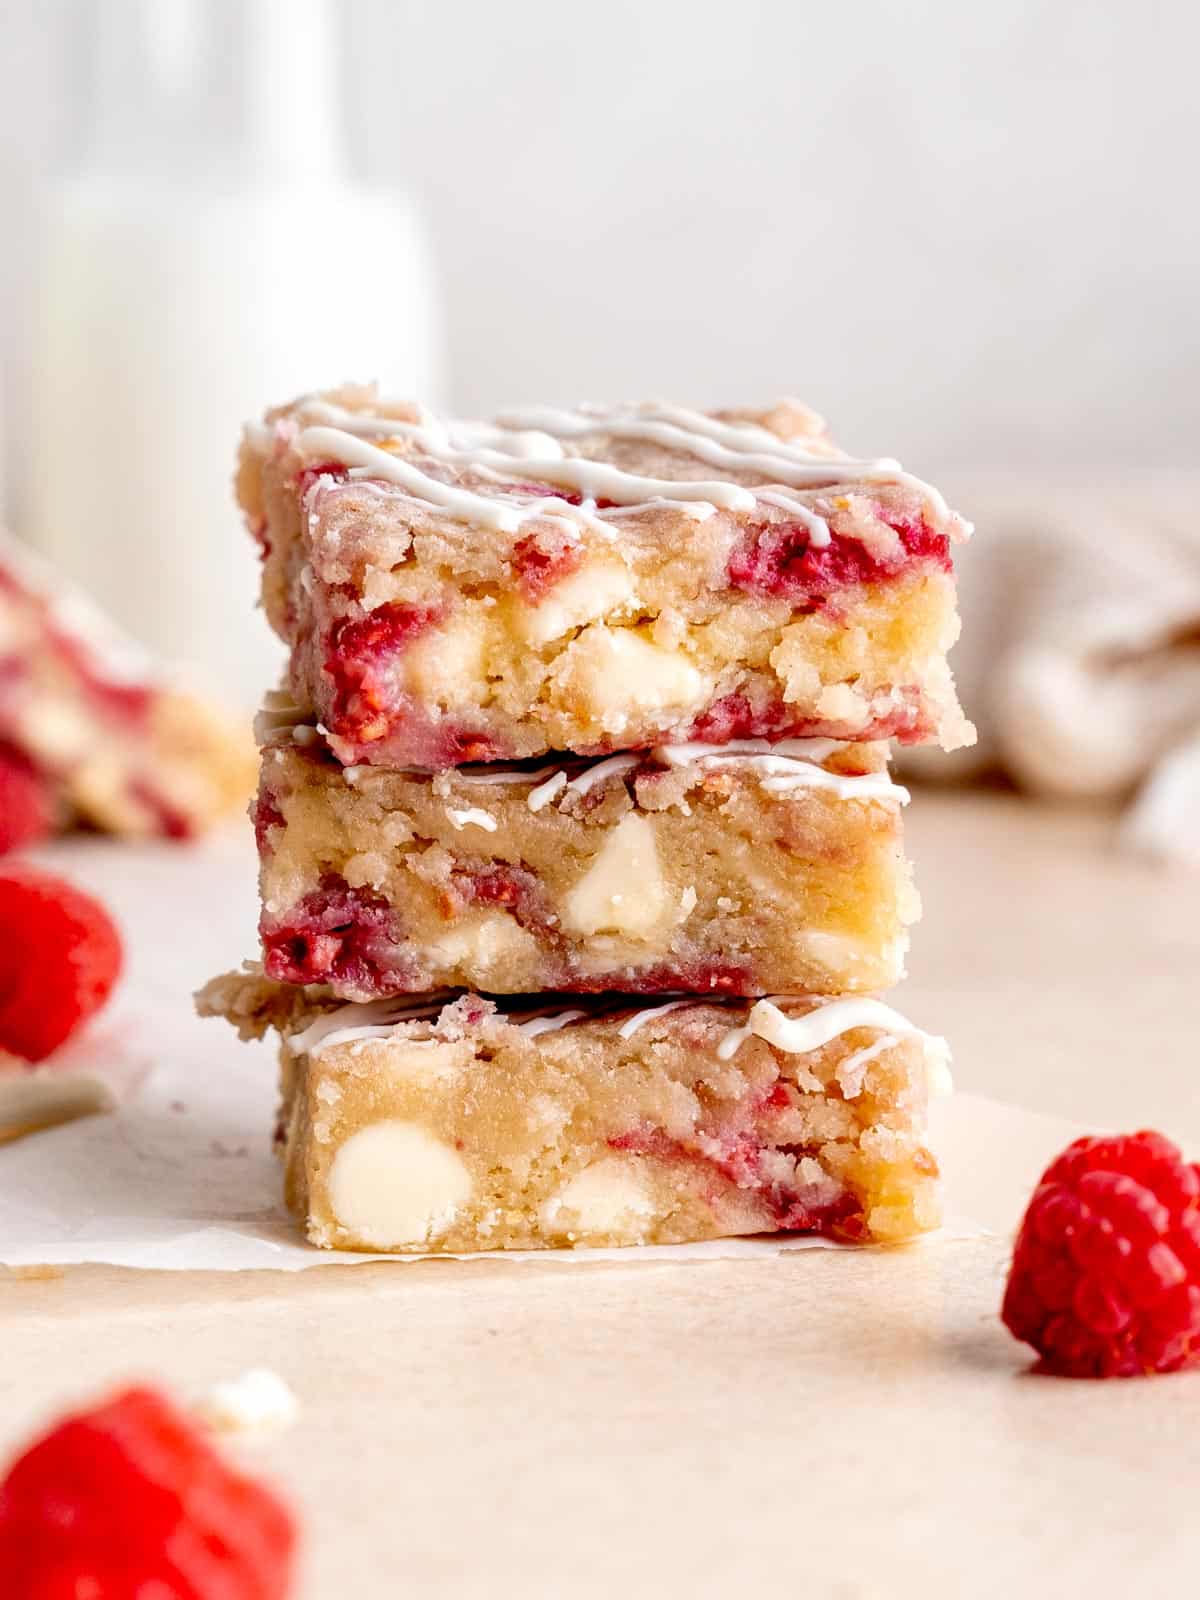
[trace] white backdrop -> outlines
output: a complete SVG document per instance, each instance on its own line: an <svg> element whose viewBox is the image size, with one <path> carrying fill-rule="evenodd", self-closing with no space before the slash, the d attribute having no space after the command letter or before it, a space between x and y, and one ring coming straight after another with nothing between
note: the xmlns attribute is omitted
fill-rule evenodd
<svg viewBox="0 0 1200 1600"><path fill-rule="evenodd" d="M1195 456L1200 210L1195 203L1200 12L1188 2L1017 0L985 7L954 0L857 0L836 5L798 0L459 0L342 0L351 145L364 174L410 187L425 205L444 280L455 403L469 410L516 398L620 397L653 392L707 403L794 391L819 406L856 448L900 454L914 465L1184 462ZM7 0L0 77L0 212L7 220L0 268L10 453L20 445L23 307L32 268L28 247L31 181L71 146L75 92L63 60L72 0Z"/></svg>

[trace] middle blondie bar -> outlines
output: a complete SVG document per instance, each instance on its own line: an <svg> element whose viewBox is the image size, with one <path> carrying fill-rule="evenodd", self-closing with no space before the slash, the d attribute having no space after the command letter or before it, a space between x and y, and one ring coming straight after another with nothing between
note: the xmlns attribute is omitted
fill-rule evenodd
<svg viewBox="0 0 1200 1600"><path fill-rule="evenodd" d="M530 769L507 765L429 773L339 766L312 729L283 726L264 751L257 816L263 910L260 928L267 974L282 983L325 983L342 999L361 1000L452 985L502 993L618 991L725 994L874 992L896 982L918 905L900 843L900 806L906 795L887 775L885 745L817 740L688 745Z"/></svg>

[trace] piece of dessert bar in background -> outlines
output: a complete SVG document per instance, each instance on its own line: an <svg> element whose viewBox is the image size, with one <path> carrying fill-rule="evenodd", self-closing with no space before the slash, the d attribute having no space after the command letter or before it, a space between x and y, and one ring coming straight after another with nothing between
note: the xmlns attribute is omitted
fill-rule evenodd
<svg viewBox="0 0 1200 1600"><path fill-rule="evenodd" d="M431 768L532 757L564 750L590 755L667 743L809 736L939 742L948 749L970 741L945 657L959 630L950 547L970 530L933 489L888 460L849 460L831 443L818 417L790 401L769 410L704 414L664 405L514 411L491 424L442 422L411 406L382 404L369 390L349 390L285 405L246 432L238 476L239 498L263 554L265 611L290 650L288 692L323 728L342 762Z"/></svg>
<svg viewBox="0 0 1200 1600"><path fill-rule="evenodd" d="M424 1251L669 1243L787 1230L858 1241L900 1241L938 1225L937 1167L924 1144L928 1098L946 1077L946 1048L875 999L765 1000L752 1004L681 998L641 1010L620 999L524 998L513 1007L474 994L341 1006L325 990L303 990L246 973L214 980L198 999L202 1013L229 1017L247 1037L275 1028L282 1038L282 1111L279 1131L289 1201L318 1245L355 1250Z"/></svg>
<svg viewBox="0 0 1200 1600"><path fill-rule="evenodd" d="M11 539L0 535L0 765L40 788L52 823L63 828L77 823L131 836L192 837L244 802L253 787L254 753L249 727L171 682L78 591Z"/></svg>
<svg viewBox="0 0 1200 1600"><path fill-rule="evenodd" d="M886 745L813 740L677 746L529 769L502 765L424 773L337 765L310 726L293 727L278 705L259 722L266 738L256 821L261 862L262 944L267 975L293 983L323 983L350 1001L455 986L500 993L609 991L739 994L864 992L887 988L902 974L908 926L920 910L901 845L900 805L908 796L888 778Z"/></svg>

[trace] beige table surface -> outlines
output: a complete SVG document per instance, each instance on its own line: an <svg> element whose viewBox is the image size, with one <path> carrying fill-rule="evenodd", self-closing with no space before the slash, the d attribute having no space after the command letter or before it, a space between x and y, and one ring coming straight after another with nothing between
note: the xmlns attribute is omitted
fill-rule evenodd
<svg viewBox="0 0 1200 1600"><path fill-rule="evenodd" d="M1172 1595L1193 1581L1200 1554L1200 1377L1085 1385L1038 1377L995 1319L1010 1229L1040 1165L1080 1127L1158 1125L1200 1146L1196 991L1200 978L1200 879L1112 859L1108 817L1028 809L1012 799L918 796L909 823L926 907L903 1003L920 1021L952 1037L960 1089L1047 1114L953 1102L941 1112L954 1131L951 1188L960 1199L987 1190L990 1235L889 1252L809 1252L765 1260L676 1264L383 1263L290 1274L148 1274L84 1267L54 1278L0 1277L0 1450L66 1401L131 1374L160 1378L187 1397L254 1364L279 1370L301 1397L301 1420L286 1433L236 1448L288 1486L306 1521L305 1600L389 1600L399 1596L750 1595L762 1589L835 1597Z"/></svg>

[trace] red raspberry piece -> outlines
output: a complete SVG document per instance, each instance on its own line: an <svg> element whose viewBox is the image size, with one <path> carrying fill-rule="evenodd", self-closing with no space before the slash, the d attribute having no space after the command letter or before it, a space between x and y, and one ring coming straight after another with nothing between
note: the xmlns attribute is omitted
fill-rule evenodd
<svg viewBox="0 0 1200 1600"><path fill-rule="evenodd" d="M279 982L295 984L329 982L343 992L365 999L386 991L388 986L411 987L412 974L402 948L405 935L402 920L385 897L365 887L353 888L339 874L324 874L317 890L307 895L281 919L264 914L259 922L267 975Z"/></svg>
<svg viewBox="0 0 1200 1600"><path fill-rule="evenodd" d="M249 809L258 849L262 854L270 850L270 833L276 828L283 826L285 819L273 796L261 792Z"/></svg>
<svg viewBox="0 0 1200 1600"><path fill-rule="evenodd" d="M560 581L580 568L583 557L583 549L579 542L558 529L545 529L524 537L514 545L512 560L522 594L529 603L536 604Z"/></svg>
<svg viewBox="0 0 1200 1600"><path fill-rule="evenodd" d="M32 766L14 751L0 748L0 855L29 846L48 836L54 826L54 811L49 789Z"/></svg>
<svg viewBox="0 0 1200 1600"><path fill-rule="evenodd" d="M142 1600L152 1594L164 1600L283 1600L289 1591L296 1534L290 1514L269 1489L227 1466L198 1428L155 1391L132 1387L93 1409L68 1416L27 1450L0 1485L0 1593L12 1600Z"/></svg>
<svg viewBox="0 0 1200 1600"><path fill-rule="evenodd" d="M787 600L798 606L817 606L832 593L847 586L881 581L924 564L950 571L952 566L948 536L937 533L920 520L891 514L884 518L899 536L901 551L879 558L862 541L833 533L828 545L816 547L804 526L781 522L749 528L729 559L728 574L731 585L749 593Z"/></svg>
<svg viewBox="0 0 1200 1600"><path fill-rule="evenodd" d="M582 493L570 490L566 487L549 484L525 481L506 484L497 486L504 492L534 496L542 496L555 498L573 506L582 506L584 498ZM615 507L619 503L604 497L596 497L592 503L597 511Z"/></svg>
<svg viewBox="0 0 1200 1600"><path fill-rule="evenodd" d="M720 744L736 739L765 738L777 737L788 725L791 718L788 710L780 700L758 708L741 692L733 692L716 700L696 719L688 733L688 738L701 742Z"/></svg>
<svg viewBox="0 0 1200 1600"><path fill-rule="evenodd" d="M399 692L393 680L395 659L414 639L440 621L446 612L443 605L387 602L357 620L343 619L334 626L329 635L324 666L335 686L333 722L338 735L373 742L384 735Z"/></svg>
<svg viewBox="0 0 1200 1600"><path fill-rule="evenodd" d="M1173 1371L1200 1361L1200 1167L1187 1163L1173 1144L1160 1134L1145 1131L1130 1135L1076 1140L1047 1168L1030 1203L1018 1236L1002 1308L1002 1318L1012 1333L1038 1350L1047 1369L1064 1375L1107 1377Z"/></svg>
<svg viewBox="0 0 1200 1600"><path fill-rule="evenodd" d="M318 481L324 479L334 482L345 482L349 477L349 468L338 462L330 461L303 468L297 474L295 480L296 491L302 502Z"/></svg>
<svg viewBox="0 0 1200 1600"><path fill-rule="evenodd" d="M455 873L455 883L468 901L489 905L498 905L514 911L519 915L529 914L542 896L542 887L536 875L528 869L501 863L473 873Z"/></svg>
<svg viewBox="0 0 1200 1600"><path fill-rule="evenodd" d="M120 935L104 907L96 900L58 877L30 868L12 868L0 875L0 1049L32 1062L42 1060L57 1048L106 1001L123 965Z"/></svg>

